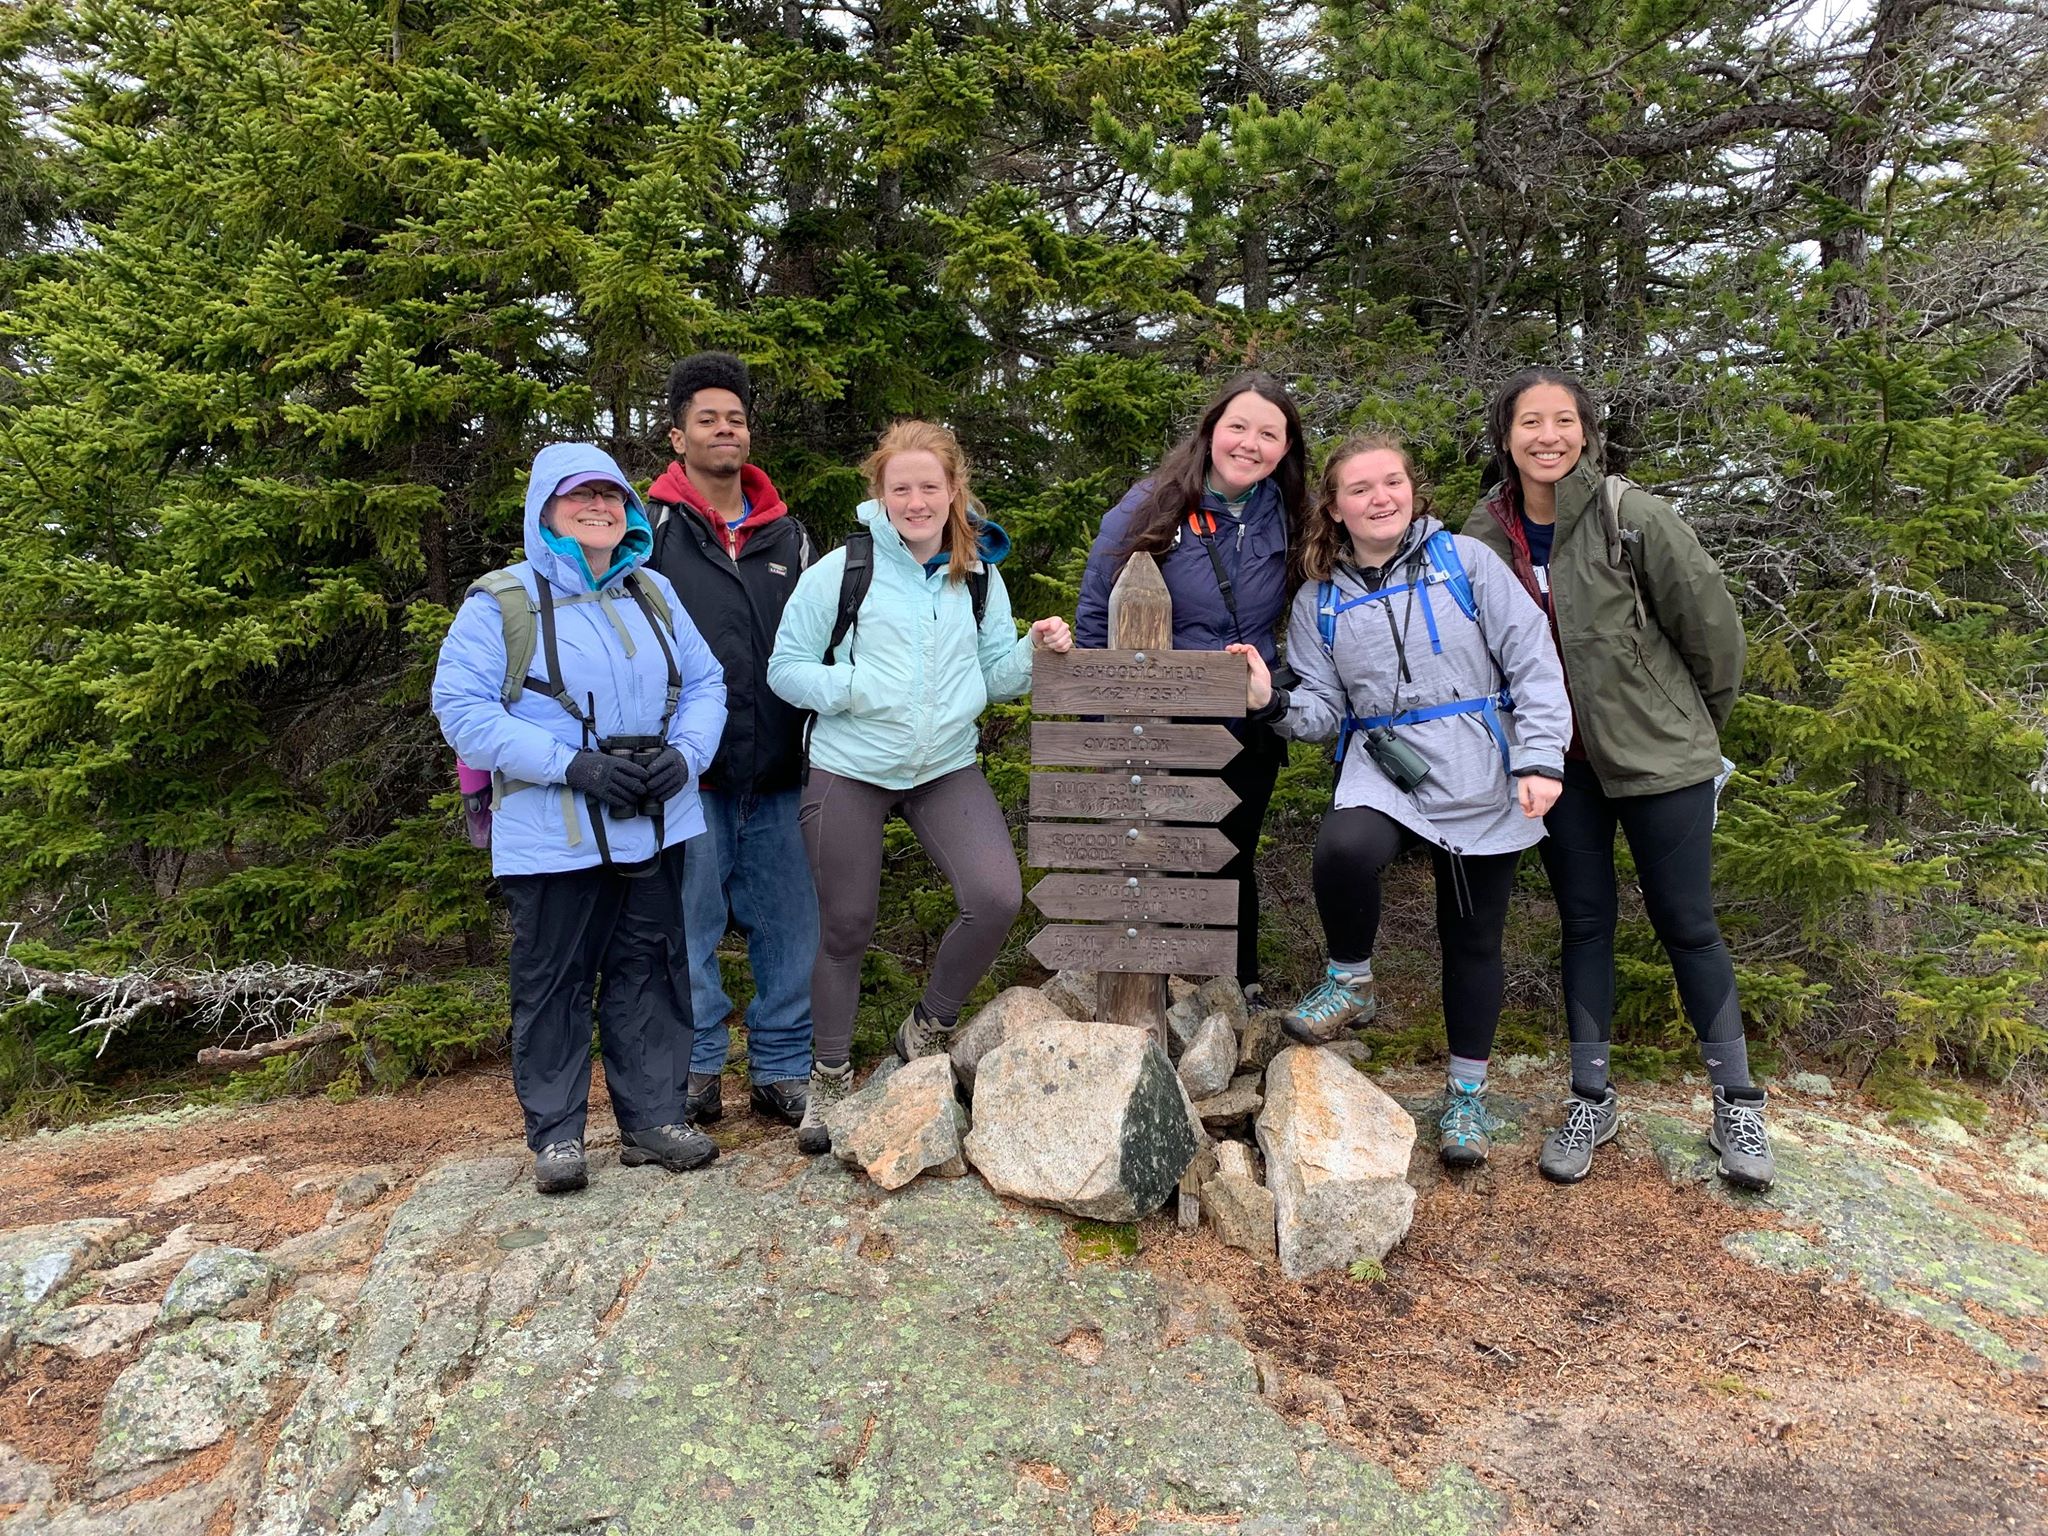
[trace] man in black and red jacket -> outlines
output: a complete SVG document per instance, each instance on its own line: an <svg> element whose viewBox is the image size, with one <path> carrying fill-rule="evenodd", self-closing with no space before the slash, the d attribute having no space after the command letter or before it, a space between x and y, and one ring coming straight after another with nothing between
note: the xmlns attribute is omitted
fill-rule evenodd
<svg viewBox="0 0 2048 1536"><path fill-rule="evenodd" d="M668 579L725 671L728 717L718 753L699 783L707 829L684 858L685 924L696 1032L688 1081L688 1116L703 1125L721 1118L720 1077L728 1055L731 1001L723 988L716 948L730 924L746 937L755 990L746 1017L752 1104L757 1110L796 1125L804 1112L811 1059L810 978L819 937L815 895L797 824L802 716L769 689L764 675L784 606L814 549L764 472L750 463L751 385L746 365L733 355L708 351L677 361L669 377L670 440L679 457L654 482L645 498L658 524L652 566Z"/></svg>

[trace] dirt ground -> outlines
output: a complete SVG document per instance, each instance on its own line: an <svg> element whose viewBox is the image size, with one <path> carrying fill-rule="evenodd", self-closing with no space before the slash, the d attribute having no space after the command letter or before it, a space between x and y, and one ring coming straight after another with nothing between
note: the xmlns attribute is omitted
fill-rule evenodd
<svg viewBox="0 0 2048 1536"><path fill-rule="evenodd" d="M1643 1140L1627 1130L1587 1184L1560 1191L1535 1175L1535 1136L1503 1147L1478 1175L1449 1180L1424 1161L1412 1234L1375 1282L1328 1276L1296 1285L1244 1255L1157 1218L1142 1225L1140 1262L1183 1280L1222 1285L1238 1304L1251 1346L1309 1381L1282 1401L1285 1411L1312 1414L1360 1451L1418 1483L1446 1463L1464 1463L1507 1498L1517 1533L1912 1532L1917 1536L2048 1530L2048 1377L2001 1373L1956 1340L1885 1310L1852 1285L1769 1274L1725 1252L1719 1239L1758 1220L1695 1188L1673 1189ZM315 1098L147 1129L21 1141L0 1149L0 1225L137 1212L152 1233L194 1223L208 1239L261 1248L321 1224L330 1198L323 1175L374 1164L395 1168L404 1184L442 1156L517 1142L517 1113L507 1073L488 1069L342 1105ZM106 1391L133 1351L82 1363L32 1348L0 1396L0 1439L77 1481ZM146 1206L151 1184L169 1172L244 1157L263 1161L231 1182L161 1206ZM718 1139L727 1149L788 1132L750 1115L730 1079ZM609 1116L594 1104L593 1140ZM121 1298L153 1300L162 1284Z"/></svg>

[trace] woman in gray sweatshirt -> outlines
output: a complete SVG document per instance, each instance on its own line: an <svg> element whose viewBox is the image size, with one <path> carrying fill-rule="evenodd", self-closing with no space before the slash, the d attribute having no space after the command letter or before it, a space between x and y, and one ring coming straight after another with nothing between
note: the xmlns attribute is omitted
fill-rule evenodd
<svg viewBox="0 0 2048 1536"><path fill-rule="evenodd" d="M1518 855L1543 837L1542 817L1559 793L1571 719L1564 682L1543 614L1499 557L1434 520L1406 449L1393 438L1360 435L1341 443L1326 463L1289 622L1289 659L1299 681L1279 689L1253 648L1231 646L1248 659L1251 712L1294 739L1337 739L1339 769L1333 807L1323 820L1313 858L1313 887L1328 946L1327 976L1284 1020L1289 1035L1308 1044L1325 1044L1374 1015L1371 960L1379 922L1382 872L1401 852L1425 844L1434 867L1450 1072L1440 1130L1440 1156L1453 1167L1484 1162L1494 1122L1485 1105L1486 1072L1503 993L1502 934Z"/></svg>

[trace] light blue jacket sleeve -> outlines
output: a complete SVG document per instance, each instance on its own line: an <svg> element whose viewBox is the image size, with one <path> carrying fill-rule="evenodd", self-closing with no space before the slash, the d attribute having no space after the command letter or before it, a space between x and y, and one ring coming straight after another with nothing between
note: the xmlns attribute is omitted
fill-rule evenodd
<svg viewBox="0 0 2048 1536"><path fill-rule="evenodd" d="M670 584L659 573L642 572L665 590L674 624L675 659L682 682L682 693L669 726L668 741L682 753L692 778L700 777L716 755L727 720L727 691L721 667Z"/></svg>
<svg viewBox="0 0 2048 1536"><path fill-rule="evenodd" d="M1274 724L1279 734L1297 740L1324 740L1336 737L1347 710L1346 696L1332 659L1322 644L1317 622L1318 583L1305 582L1297 593L1289 621L1287 658L1300 680L1289 692L1288 708Z"/></svg>
<svg viewBox="0 0 2048 1536"><path fill-rule="evenodd" d="M823 715L844 713L851 707L853 663L843 658L828 666L821 659L831 636L845 560L843 551L832 551L802 574L784 609L766 672L769 688L791 705Z"/></svg>
<svg viewBox="0 0 2048 1536"><path fill-rule="evenodd" d="M576 751L545 728L512 715L500 700L507 658L497 600L481 592L463 602L440 649L430 700L446 740L468 766L536 784L561 784Z"/></svg>
<svg viewBox="0 0 2048 1536"><path fill-rule="evenodd" d="M1031 634L1017 635L1010 599L1000 571L990 566L987 608L977 637L978 657L990 703L998 703L1019 697L1031 688L1034 646Z"/></svg>

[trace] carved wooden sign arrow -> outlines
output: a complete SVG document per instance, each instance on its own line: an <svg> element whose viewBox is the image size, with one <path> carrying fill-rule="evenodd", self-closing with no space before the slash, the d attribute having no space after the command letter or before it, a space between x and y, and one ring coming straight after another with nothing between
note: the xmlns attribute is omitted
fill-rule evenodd
<svg viewBox="0 0 2048 1536"><path fill-rule="evenodd" d="M1035 658L1033 674L1033 709L1040 714L1132 714L1240 718L1246 711L1247 664L1243 657L1220 651L1076 650L1064 654L1048 653Z"/></svg>
<svg viewBox="0 0 2048 1536"><path fill-rule="evenodd" d="M1027 830L1027 863L1038 868L1145 869L1209 872L1219 870L1235 856L1236 849L1220 830L1212 827L1137 826L1114 823L1099 825L1050 823L1030 823Z"/></svg>
<svg viewBox="0 0 2048 1536"><path fill-rule="evenodd" d="M1165 768L1222 768L1238 754L1239 742L1225 727L1215 724L1143 723L1071 723L1038 721L1032 725L1032 759L1034 764L1089 767L1129 765Z"/></svg>
<svg viewBox="0 0 2048 1536"><path fill-rule="evenodd" d="M1028 950L1047 968L1098 972L1214 976L1236 973L1236 936L1233 930L1204 928L1161 928L1133 925L1049 924L1030 939Z"/></svg>
<svg viewBox="0 0 2048 1536"><path fill-rule="evenodd" d="M1030 783L1030 812L1033 816L1144 819L1205 824L1218 822L1239 803L1239 796L1219 778L1119 772L1115 773L1034 773Z"/></svg>
<svg viewBox="0 0 2048 1536"><path fill-rule="evenodd" d="M1028 893L1036 909L1049 918L1120 921L1126 923L1233 924L1237 918L1238 881L1129 875L1117 873L1047 875Z"/></svg>

